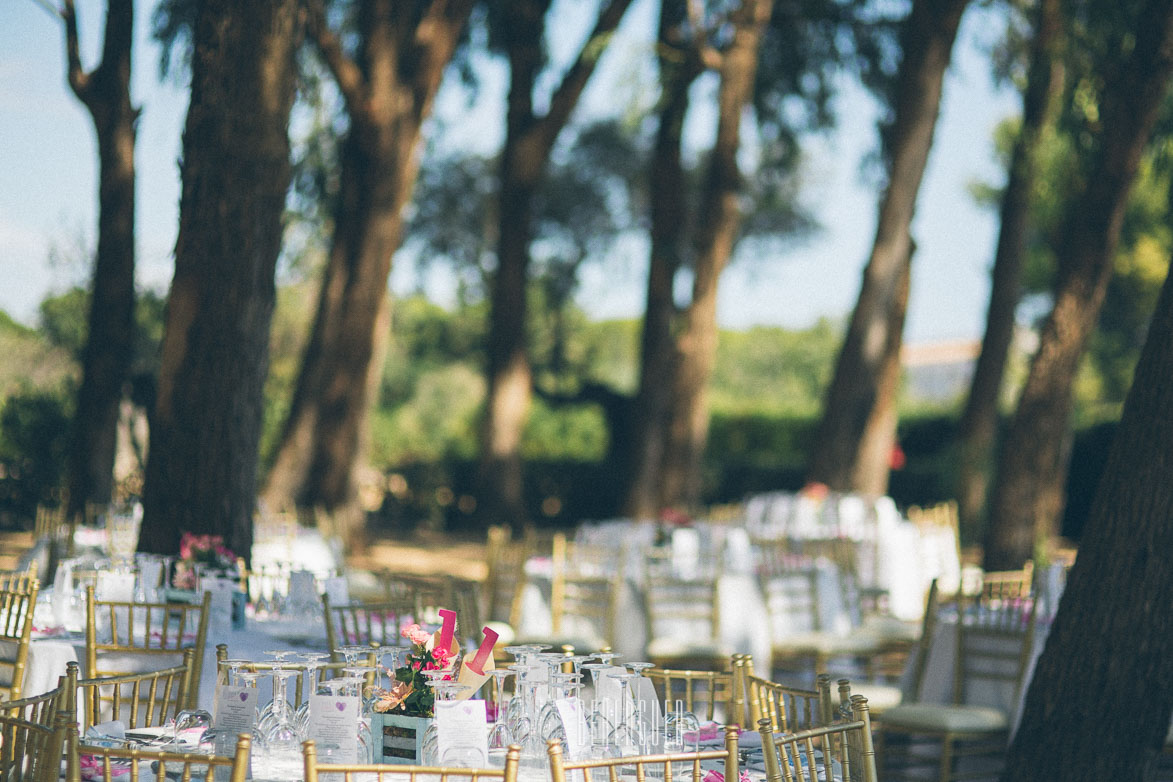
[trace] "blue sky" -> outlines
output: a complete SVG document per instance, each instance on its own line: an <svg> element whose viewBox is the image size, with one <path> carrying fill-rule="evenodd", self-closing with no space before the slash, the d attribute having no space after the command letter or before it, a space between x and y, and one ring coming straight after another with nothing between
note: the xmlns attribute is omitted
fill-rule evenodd
<svg viewBox="0 0 1173 782"><path fill-rule="evenodd" d="M43 295L85 279L84 267L49 263L50 248L56 246L67 256L81 242L93 243L96 203L96 155L91 122L65 82L62 26L34 0L0 1L0 281L0 308L30 324ZM998 121L1018 111L1018 97L991 87L982 48L996 31L997 19L987 11L971 11L963 23L913 229L917 243L906 342L980 337L988 292L988 274L997 227L993 213L974 206L966 187L976 179L998 182L1004 177L993 157L992 132ZM722 279L719 318L727 328L769 323L801 328L821 317L844 317L853 305L874 232L876 194L859 181L859 163L875 142L875 118L868 99L850 90L840 103L840 130L829 137L812 140L806 155L807 200L825 229L808 241L752 263L734 264ZM158 50L148 36L149 7L139 7L133 95L142 109L137 146L139 284L164 289L169 282L179 200L178 157L187 96L179 85L157 82ZM618 247L616 262L585 274L579 303L598 316L637 316L642 305L646 252L638 242ZM639 0L624 25L627 35L616 40L599 75L622 73L646 46L639 33L650 28L655 3ZM98 55L104 3L78 0L85 65L92 69ZM598 80L586 98L587 109L615 102L616 84ZM412 267L398 258L392 274L392 288L404 290L414 282ZM484 143L486 123L501 123L486 109L469 117L468 126ZM441 297L446 285L441 277L432 286Z"/></svg>

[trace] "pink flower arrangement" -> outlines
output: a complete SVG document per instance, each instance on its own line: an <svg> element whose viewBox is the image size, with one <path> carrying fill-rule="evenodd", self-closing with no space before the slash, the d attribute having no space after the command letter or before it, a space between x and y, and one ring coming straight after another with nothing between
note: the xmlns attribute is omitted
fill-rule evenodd
<svg viewBox="0 0 1173 782"><path fill-rule="evenodd" d="M194 589L196 585L196 565L200 564L207 565L234 573L236 569L236 555L224 545L224 539L221 535L205 534L196 535L191 532L183 532L180 542L180 561L176 563L173 586L183 589Z"/></svg>
<svg viewBox="0 0 1173 782"><path fill-rule="evenodd" d="M429 717L433 714L434 694L423 671L447 671L442 680L450 680L454 677L457 658L452 649L445 649L437 645L438 635L429 632L416 623L402 626L400 634L412 644L413 648L400 666L394 670L395 681L391 689L377 691L374 711Z"/></svg>

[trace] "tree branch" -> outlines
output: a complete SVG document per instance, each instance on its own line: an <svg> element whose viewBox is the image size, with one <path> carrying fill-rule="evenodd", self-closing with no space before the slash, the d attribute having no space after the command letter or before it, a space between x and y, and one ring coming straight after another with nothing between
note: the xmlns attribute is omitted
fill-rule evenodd
<svg viewBox="0 0 1173 782"><path fill-rule="evenodd" d="M334 78L352 117L364 112L365 96L365 81L359 68L346 54L337 35L329 28L322 0L309 0L305 4L307 12L307 32L314 42L327 66Z"/></svg>
<svg viewBox="0 0 1173 782"><path fill-rule="evenodd" d="M569 119L612 34L633 0L610 0L600 12L595 28L583 45L576 60L566 73L561 83L551 98L549 109L546 114L537 124L534 130L539 136L544 157Z"/></svg>
<svg viewBox="0 0 1173 782"><path fill-rule="evenodd" d="M67 64L67 80L72 90L82 102L88 106L92 95L90 74L86 73L81 65L79 49L77 20L74 0L64 0L64 5L59 14L65 23Z"/></svg>

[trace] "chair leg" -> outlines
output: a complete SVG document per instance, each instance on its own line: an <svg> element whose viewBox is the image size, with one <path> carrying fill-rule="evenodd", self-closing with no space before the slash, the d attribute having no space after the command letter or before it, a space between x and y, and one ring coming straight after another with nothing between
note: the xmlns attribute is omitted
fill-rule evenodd
<svg viewBox="0 0 1173 782"><path fill-rule="evenodd" d="M953 775L952 765L953 761L954 737L951 733L946 733L942 736L941 759L939 778L939 782L950 782Z"/></svg>

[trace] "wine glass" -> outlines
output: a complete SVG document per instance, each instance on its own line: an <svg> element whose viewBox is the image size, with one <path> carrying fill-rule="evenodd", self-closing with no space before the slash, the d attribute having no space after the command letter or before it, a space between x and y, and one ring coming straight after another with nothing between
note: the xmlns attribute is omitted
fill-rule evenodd
<svg viewBox="0 0 1173 782"><path fill-rule="evenodd" d="M494 722L488 737L488 748L491 754L501 754L515 741L506 718L506 710L503 706L504 700L504 679L517 672L507 668L502 669L494 669L489 672L494 680L496 709Z"/></svg>
<svg viewBox="0 0 1173 782"><path fill-rule="evenodd" d="M615 756L639 754L645 743L641 722L634 712L634 703L630 689L632 682L641 678L641 674L626 672L622 673L614 672L607 675L617 680L620 687L620 705L616 724L608 738L608 749Z"/></svg>

